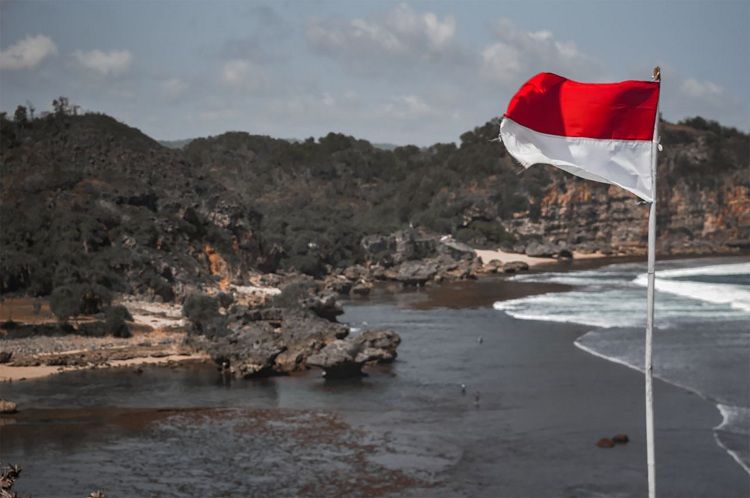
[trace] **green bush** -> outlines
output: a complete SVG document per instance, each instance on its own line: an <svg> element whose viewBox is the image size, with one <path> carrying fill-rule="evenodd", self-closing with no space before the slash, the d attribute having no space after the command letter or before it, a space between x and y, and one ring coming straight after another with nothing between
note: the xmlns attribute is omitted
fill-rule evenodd
<svg viewBox="0 0 750 498"><path fill-rule="evenodd" d="M53 291L50 297L50 307L52 312L59 320L63 321L73 316L81 314L95 314L100 312L103 308L111 303L111 294L108 289L96 284L73 284L56 287Z"/></svg>
<svg viewBox="0 0 750 498"><path fill-rule="evenodd" d="M203 294L191 294L184 302L182 311L184 316L190 320L199 330L203 330L207 325L219 315L219 300L213 297Z"/></svg>
<svg viewBox="0 0 750 498"><path fill-rule="evenodd" d="M121 305L108 307L104 312L105 316L105 325L106 331L116 337L121 337L126 338L132 335L126 321L132 321L133 319L126 307Z"/></svg>
<svg viewBox="0 0 750 498"><path fill-rule="evenodd" d="M278 307L286 309L292 309L301 308L301 301L311 295L316 285L314 281L305 279L300 279L288 284L281 289L281 293L271 299L269 304L274 307Z"/></svg>

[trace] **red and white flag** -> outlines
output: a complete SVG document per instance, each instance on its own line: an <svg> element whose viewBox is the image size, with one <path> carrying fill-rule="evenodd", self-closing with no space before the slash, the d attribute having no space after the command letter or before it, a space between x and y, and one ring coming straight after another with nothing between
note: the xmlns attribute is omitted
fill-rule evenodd
<svg viewBox="0 0 750 498"><path fill-rule="evenodd" d="M501 138L508 152L527 168L536 163L549 164L583 178L617 185L650 202L653 198L651 162L655 146L654 137L660 86L658 81L627 81L616 83L579 83L551 73L540 73L526 82L512 98L501 124Z"/></svg>

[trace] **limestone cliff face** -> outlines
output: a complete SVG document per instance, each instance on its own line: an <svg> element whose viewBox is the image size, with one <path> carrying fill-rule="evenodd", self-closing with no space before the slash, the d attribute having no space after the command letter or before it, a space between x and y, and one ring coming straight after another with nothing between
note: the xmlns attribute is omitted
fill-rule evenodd
<svg viewBox="0 0 750 498"><path fill-rule="evenodd" d="M665 132L665 150L660 156L657 185L658 196L657 213L657 251L662 254L728 253L750 248L750 154L745 140L729 150L714 150L709 139L692 131L689 137L679 136L681 126L667 125ZM507 229L523 237L535 236L549 243L555 243L585 252L599 251L614 254L641 254L646 252L648 205L639 201L635 196L617 187L578 179L570 175L556 174L552 183L537 201L536 217L531 215L531 210L515 213L513 219L505 223Z"/></svg>

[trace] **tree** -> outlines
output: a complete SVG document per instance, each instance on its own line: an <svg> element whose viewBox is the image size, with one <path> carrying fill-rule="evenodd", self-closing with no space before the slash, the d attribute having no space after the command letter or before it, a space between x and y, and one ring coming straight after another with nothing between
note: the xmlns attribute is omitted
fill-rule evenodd
<svg viewBox="0 0 750 498"><path fill-rule="evenodd" d="M70 284L72 285L59 286L54 289L50 297L50 308L54 315L61 321L66 321L69 317L83 314L95 314L99 312L110 304L112 299L109 290L97 284Z"/></svg>
<svg viewBox="0 0 750 498"><path fill-rule="evenodd" d="M53 314L61 321L65 321L70 317L78 314L80 307L80 297L71 286L63 286L54 289L50 298L50 308Z"/></svg>
<svg viewBox="0 0 750 498"><path fill-rule="evenodd" d="M22 125L28 123L27 111L27 107L19 105L16 109L14 115L14 119L16 123Z"/></svg>
<svg viewBox="0 0 750 498"><path fill-rule="evenodd" d="M29 113L29 120L33 121L34 119L34 114L36 110L35 105L34 107L33 103L28 100L26 102Z"/></svg>
<svg viewBox="0 0 750 498"><path fill-rule="evenodd" d="M53 99L53 107L55 115L66 115L71 113L70 103L68 97L61 96L57 99Z"/></svg>

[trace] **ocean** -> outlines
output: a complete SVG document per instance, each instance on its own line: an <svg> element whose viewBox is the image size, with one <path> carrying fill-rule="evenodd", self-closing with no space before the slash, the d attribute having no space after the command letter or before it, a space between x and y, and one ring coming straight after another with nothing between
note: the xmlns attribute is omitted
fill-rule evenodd
<svg viewBox="0 0 750 498"><path fill-rule="evenodd" d="M643 265L618 263L595 269L579 269L574 262L572 269L449 284L407 292L386 293L347 302L341 319L357 329L392 328L403 337L395 363L369 369L367 377L327 382L316 369L292 376L228 381L211 364L173 368L145 367L140 375L131 368L86 370L29 381L0 384L0 397L18 402L20 411L0 422L0 460L24 466L17 490L35 496L66 498L102 489L108 497L275 496L401 496L430 498L567 497L637 497L646 495L643 375L612 360L638 368L642 349L645 289L639 281ZM747 259L660 261L658 272L655 400L657 487L659 497L747 497L750 493L748 474L737 462L745 462L747 437L748 316L741 299L727 300L725 290L738 297L747 286ZM605 450L595 446L599 438L625 432L631 442ZM684 296L685 288L706 290L705 299ZM666 292L664 285L680 287L680 292Z"/></svg>
<svg viewBox="0 0 750 498"><path fill-rule="evenodd" d="M654 373L656 377L694 392L716 404L724 419L715 429L716 441L750 474L750 260L700 258L658 262L656 281L654 353ZM595 327L575 341L576 346L587 352L641 371L643 367L647 280L644 263L620 263L586 271L541 273L515 276L513 280L521 282L554 283L572 286L573 290L495 302L493 308L517 319L576 323Z"/></svg>

